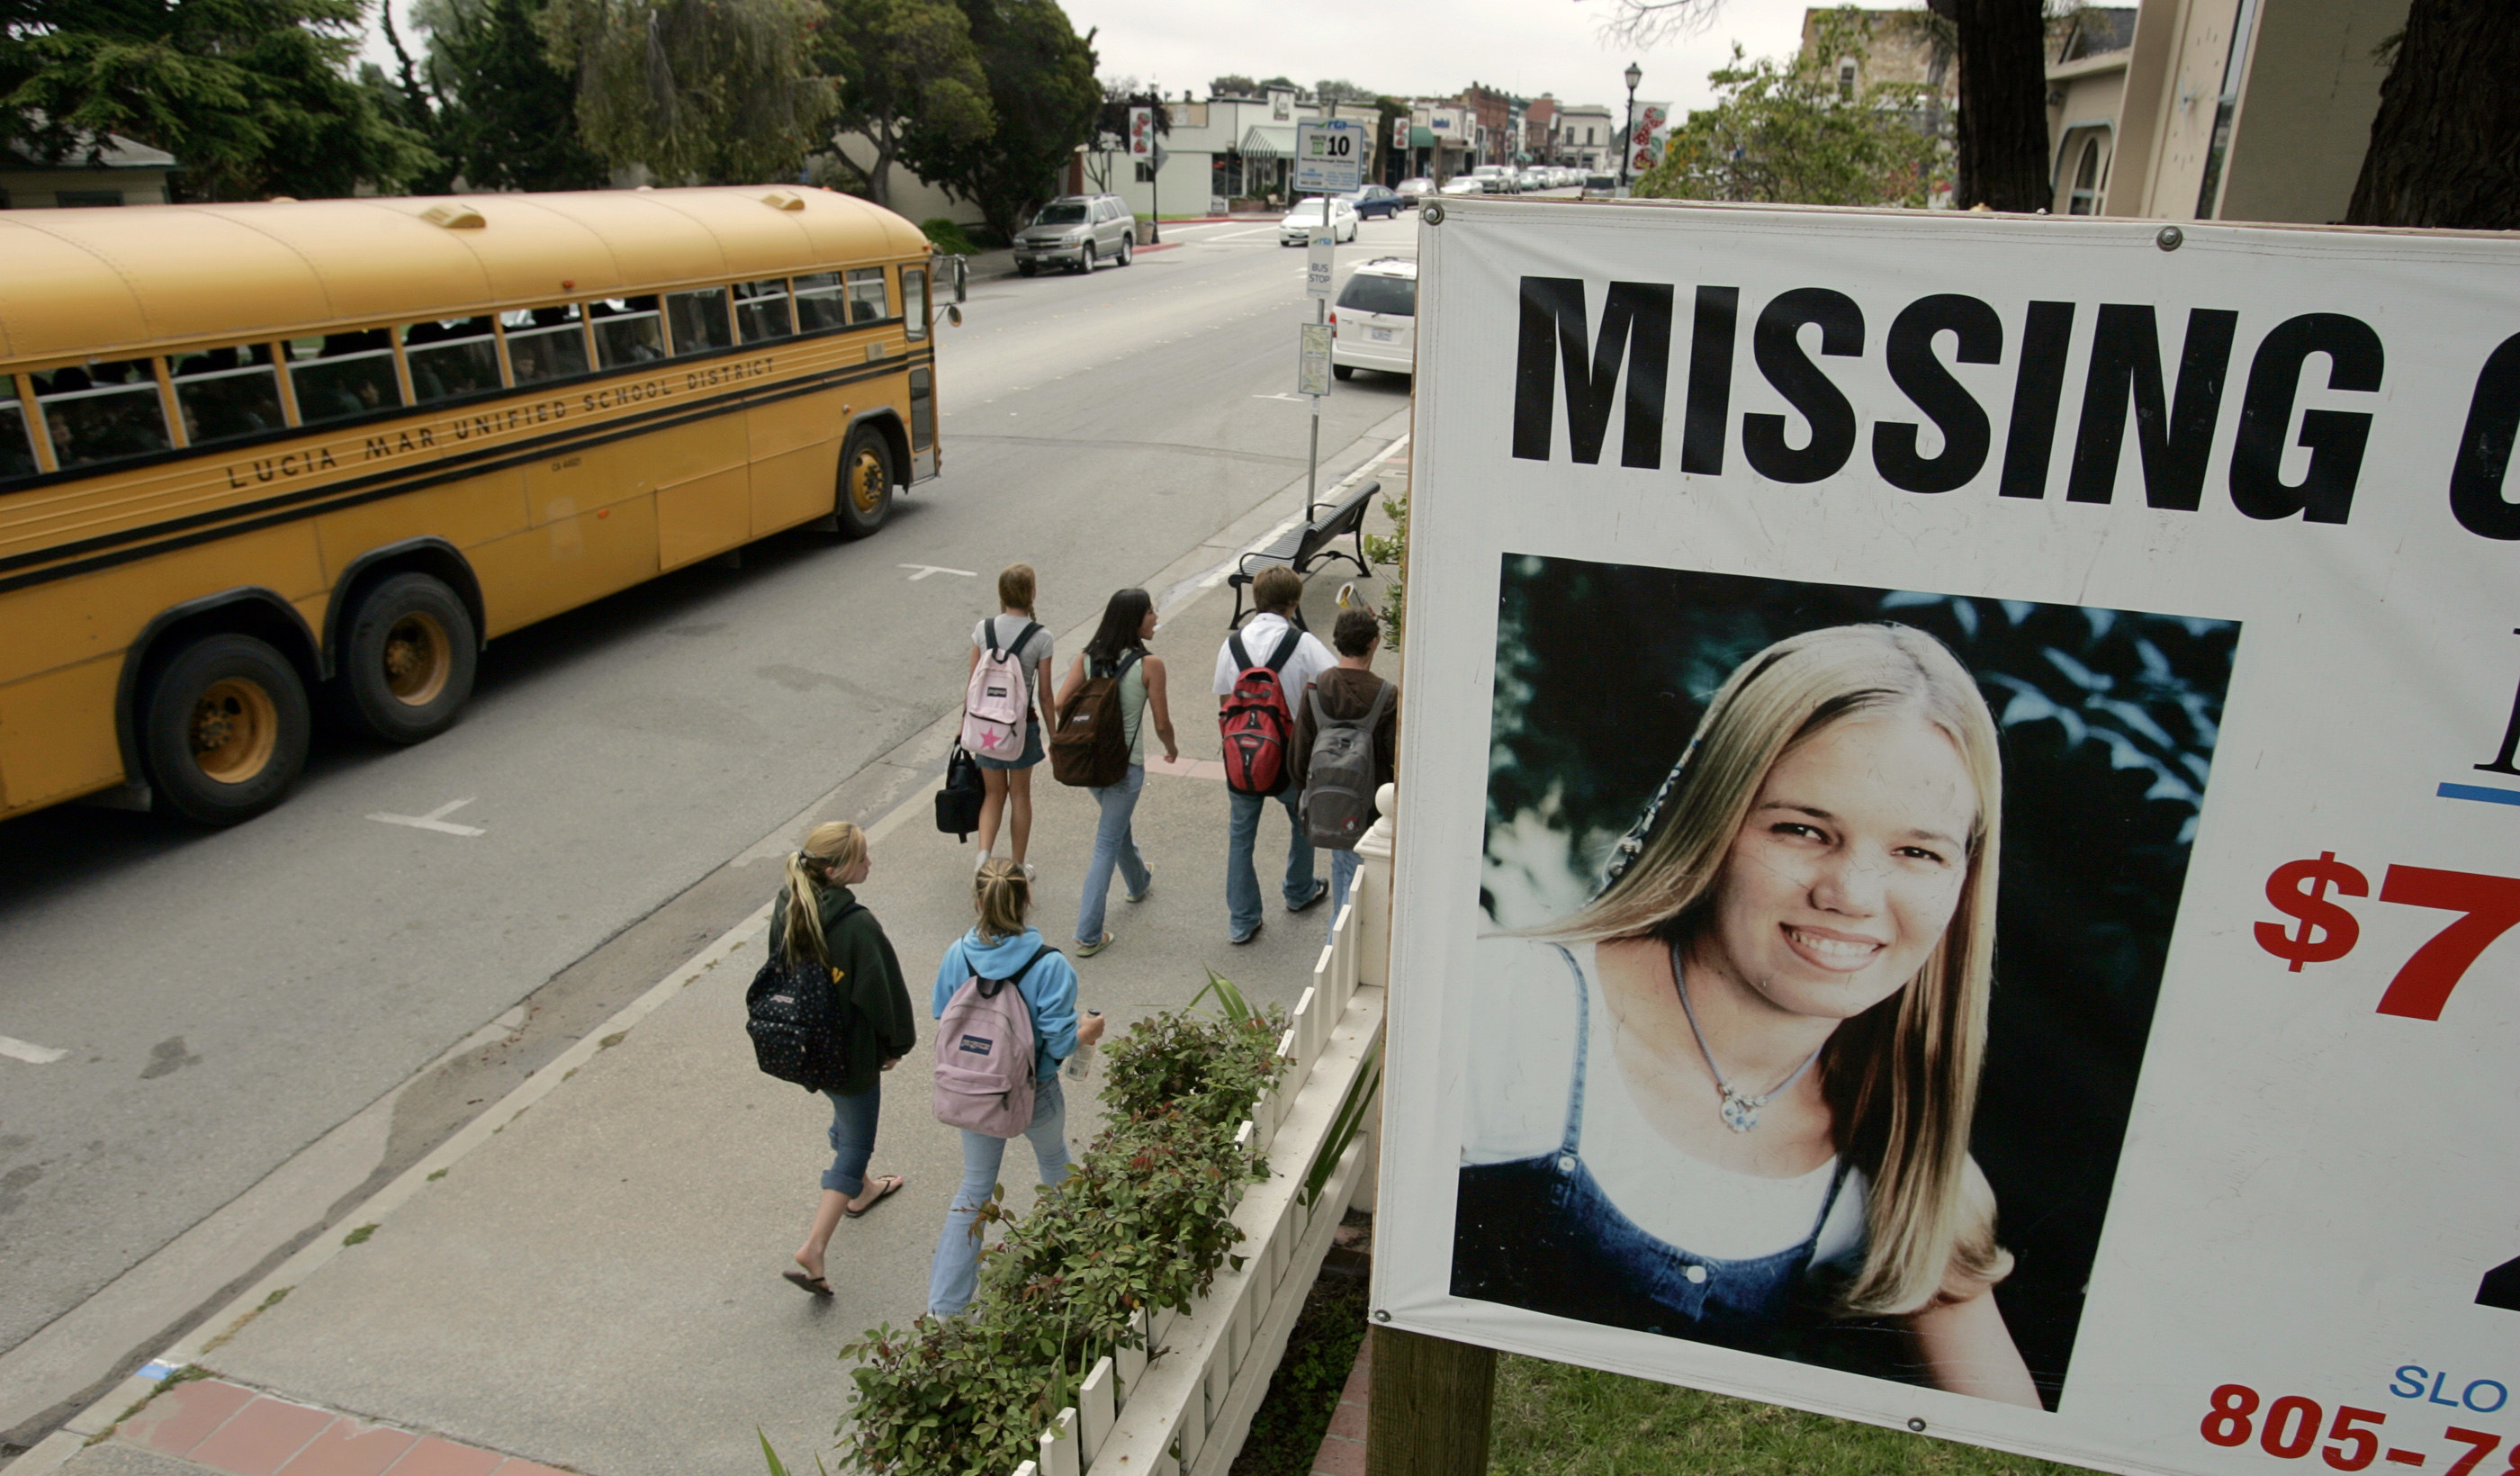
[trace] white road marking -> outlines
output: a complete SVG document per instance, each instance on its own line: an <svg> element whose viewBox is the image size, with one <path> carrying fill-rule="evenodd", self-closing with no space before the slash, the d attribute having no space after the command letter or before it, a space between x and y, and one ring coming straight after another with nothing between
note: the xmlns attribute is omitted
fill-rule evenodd
<svg viewBox="0 0 2520 1476"><path fill-rule="evenodd" d="M975 572L947 567L913 563L901 563L896 566L918 571L910 576L908 582L918 582L935 574L941 573L963 577L978 578Z"/></svg>
<svg viewBox="0 0 2520 1476"><path fill-rule="evenodd" d="M372 821L468 837L476 837L486 833L486 829L446 822L444 817L475 800L469 797L444 804L426 816L415 817L382 813L369 814L366 818Z"/></svg>
<svg viewBox="0 0 2520 1476"><path fill-rule="evenodd" d="M1257 399L1284 401L1296 403L1308 403L1308 397L1299 394L1282 393L1256 394L1249 397Z"/></svg>
<svg viewBox="0 0 2520 1476"><path fill-rule="evenodd" d="M32 1064L49 1064L65 1057L68 1052L65 1050L44 1047L0 1034L0 1056L6 1056Z"/></svg>

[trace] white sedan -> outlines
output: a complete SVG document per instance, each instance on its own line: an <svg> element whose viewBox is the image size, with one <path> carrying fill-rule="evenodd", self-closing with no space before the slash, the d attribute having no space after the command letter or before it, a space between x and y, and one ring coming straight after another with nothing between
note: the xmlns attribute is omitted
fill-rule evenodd
<svg viewBox="0 0 2520 1476"><path fill-rule="evenodd" d="M1282 246L1307 246L1312 233L1325 223L1325 210L1336 241L1354 241L1358 234L1359 220L1353 205L1346 199L1331 198L1301 201L1282 219L1280 230Z"/></svg>

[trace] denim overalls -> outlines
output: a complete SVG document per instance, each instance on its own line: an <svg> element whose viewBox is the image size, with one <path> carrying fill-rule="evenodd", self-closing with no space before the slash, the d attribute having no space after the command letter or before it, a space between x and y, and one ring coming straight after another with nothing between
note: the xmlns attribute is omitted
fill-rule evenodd
<svg viewBox="0 0 2520 1476"><path fill-rule="evenodd" d="M1586 1167L1580 1153L1589 1047L1590 1006L1587 982L1570 953L1558 947L1576 986L1577 1041L1562 1140L1555 1151L1529 1158L1462 1169L1451 1289L1456 1296L1507 1304L1551 1315L1791 1358L1805 1334L1827 1319L1827 1294L1806 1275L1848 1170L1842 1155L1818 1217L1802 1241L1769 1255L1744 1259L1708 1258L1668 1244L1639 1228L1607 1198Z"/></svg>

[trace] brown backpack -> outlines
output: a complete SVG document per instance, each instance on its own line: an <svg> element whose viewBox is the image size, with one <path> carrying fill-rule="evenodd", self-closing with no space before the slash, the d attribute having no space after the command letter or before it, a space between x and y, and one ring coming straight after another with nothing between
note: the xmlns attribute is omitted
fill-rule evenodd
<svg viewBox="0 0 2520 1476"><path fill-rule="evenodd" d="M1088 678L1060 708L1048 751L1055 780L1064 784L1081 787L1104 787L1121 782L1128 772L1130 745L1121 699L1121 687L1126 674L1145 652L1131 649L1107 675L1101 673L1102 663L1089 657Z"/></svg>

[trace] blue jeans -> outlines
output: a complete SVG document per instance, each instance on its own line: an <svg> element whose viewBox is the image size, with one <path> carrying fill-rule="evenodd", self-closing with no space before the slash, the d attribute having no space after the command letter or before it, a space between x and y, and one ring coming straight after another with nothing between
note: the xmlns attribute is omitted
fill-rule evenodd
<svg viewBox="0 0 2520 1476"><path fill-rule="evenodd" d="M1331 861L1330 890L1328 905L1329 919L1326 927L1326 945L1333 936L1339 910L1346 903L1353 881L1361 867L1360 856L1353 850L1332 849L1330 853Z"/></svg>
<svg viewBox="0 0 2520 1476"><path fill-rule="evenodd" d="M1297 809L1296 786L1291 784L1278 796L1254 795L1229 789L1231 812L1226 888L1231 937L1239 939L1251 933L1262 921L1262 901L1253 857L1263 807L1273 799L1285 809L1291 831L1282 894L1289 908L1308 902L1316 888L1314 849L1305 833Z"/></svg>
<svg viewBox="0 0 2520 1476"><path fill-rule="evenodd" d="M1092 944L1102 935L1109 881L1116 864L1131 894L1144 893L1151 877L1133 838L1132 817L1146 779L1144 764L1131 764L1119 783L1091 789L1101 809L1092 857L1084 881L1075 935L1079 943Z"/></svg>
<svg viewBox="0 0 2520 1476"><path fill-rule="evenodd" d="M927 1311L936 1318L953 1317L968 1307L975 1292L982 1232L975 1211L989 1200L997 1185L1008 1141L963 1130L964 1175L952 1200L933 1257ZM1042 1185L1053 1189L1069 1174L1061 1079L1056 1072L1037 1082L1033 1115L1025 1134L1036 1155Z"/></svg>
<svg viewBox="0 0 2520 1476"><path fill-rule="evenodd" d="M834 1156L831 1167L822 1174L821 1185L824 1190L843 1193L854 1198L864 1190L864 1176L875 1147L879 1111L880 1080L866 1092L849 1096L827 1092L834 1112L828 1136Z"/></svg>

